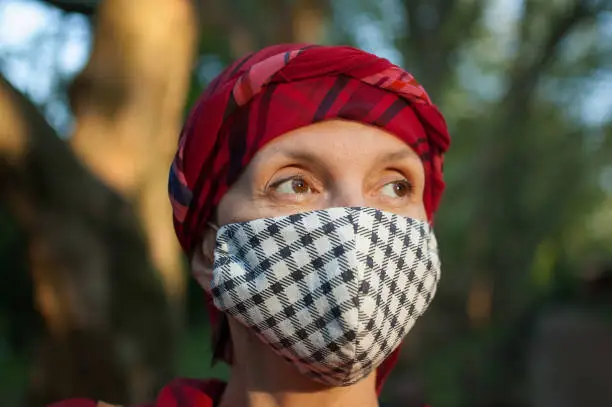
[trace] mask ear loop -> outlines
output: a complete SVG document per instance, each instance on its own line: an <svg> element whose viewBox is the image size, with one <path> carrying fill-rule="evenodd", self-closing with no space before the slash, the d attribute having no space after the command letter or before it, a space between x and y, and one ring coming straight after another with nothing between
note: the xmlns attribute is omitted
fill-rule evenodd
<svg viewBox="0 0 612 407"><path fill-rule="evenodd" d="M230 364L232 363L231 358L231 354L228 350L228 347L231 346L231 337L228 320L226 314L221 314L217 329L214 330L212 341L212 346L213 352L211 364L214 367L219 360L223 360ZM217 233L220 227L209 221L205 223Z"/></svg>

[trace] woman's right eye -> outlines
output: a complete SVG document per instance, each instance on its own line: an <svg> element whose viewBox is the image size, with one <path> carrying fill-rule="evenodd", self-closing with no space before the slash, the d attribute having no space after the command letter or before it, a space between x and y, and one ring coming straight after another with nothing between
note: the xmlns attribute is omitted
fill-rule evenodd
<svg viewBox="0 0 612 407"><path fill-rule="evenodd" d="M272 187L277 193L284 194L304 194L313 193L313 190L304 178L296 176L291 178L280 181L272 185Z"/></svg>

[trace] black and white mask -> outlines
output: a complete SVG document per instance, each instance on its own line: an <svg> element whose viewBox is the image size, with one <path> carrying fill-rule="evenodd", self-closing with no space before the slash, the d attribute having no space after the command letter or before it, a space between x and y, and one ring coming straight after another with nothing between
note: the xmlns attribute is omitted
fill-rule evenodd
<svg viewBox="0 0 612 407"><path fill-rule="evenodd" d="M212 284L212 293L215 306L252 330L279 355L297 367L301 373L325 384L336 386L350 385L369 375L397 348L418 317L422 315L433 299L440 276L440 263L435 235L428 223L371 208L332 208L285 216L225 225L218 230Z"/></svg>

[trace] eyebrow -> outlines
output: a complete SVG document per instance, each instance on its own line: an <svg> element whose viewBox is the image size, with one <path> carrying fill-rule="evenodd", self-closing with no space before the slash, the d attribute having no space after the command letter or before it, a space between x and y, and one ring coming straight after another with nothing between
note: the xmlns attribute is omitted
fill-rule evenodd
<svg viewBox="0 0 612 407"><path fill-rule="evenodd" d="M376 158L382 161L400 161L406 159L416 160L420 160L418 154L413 151L406 148L401 150L397 151L382 153ZM320 159L315 153L307 151L287 150L281 150L277 152L287 158L300 160L317 163L321 163Z"/></svg>
<svg viewBox="0 0 612 407"><path fill-rule="evenodd" d="M306 151L294 150L289 149L287 150L282 150L278 151L283 158L294 161L305 164L313 169L313 170L327 172L328 171L326 162L319 157L315 152L310 151Z"/></svg>
<svg viewBox="0 0 612 407"><path fill-rule="evenodd" d="M417 153L409 149L401 149L403 150L382 154L380 155L379 159L385 161L399 161L407 159L416 160L421 160Z"/></svg>
<svg viewBox="0 0 612 407"><path fill-rule="evenodd" d="M285 158L314 163L321 164L321 160L315 153L307 151L291 150L280 150L277 152Z"/></svg>

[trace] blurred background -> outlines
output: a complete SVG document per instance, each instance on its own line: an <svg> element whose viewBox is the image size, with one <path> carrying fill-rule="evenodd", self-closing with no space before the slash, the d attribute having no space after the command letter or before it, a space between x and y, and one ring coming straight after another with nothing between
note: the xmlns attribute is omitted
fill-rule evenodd
<svg viewBox="0 0 612 407"><path fill-rule="evenodd" d="M227 367L211 367L210 339L201 290L193 283L175 240L166 192L167 173L185 112L205 86L233 58L266 45L291 41L354 45L381 55L413 72L445 114L454 140L444 168L448 187L436 224L444 264L442 284L433 306L407 338L401 362L387 384L383 398L392 406L407 407L423 399L435 407L612 407L612 0L0 0L0 404L5 407L37 406L66 397L85 396L117 403L151 401L160 387L173 377L227 377Z"/></svg>

